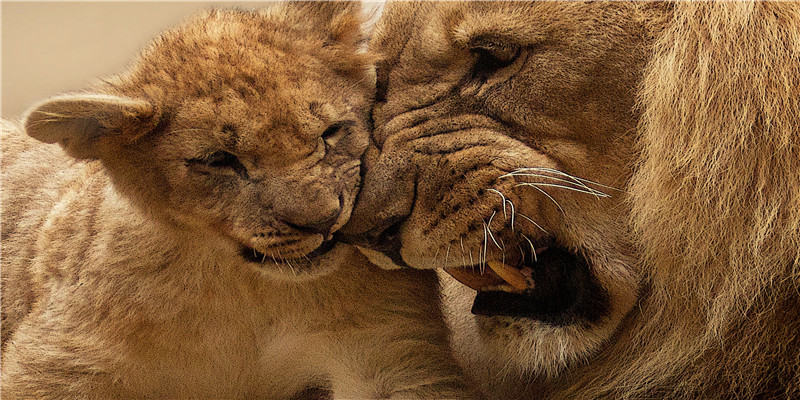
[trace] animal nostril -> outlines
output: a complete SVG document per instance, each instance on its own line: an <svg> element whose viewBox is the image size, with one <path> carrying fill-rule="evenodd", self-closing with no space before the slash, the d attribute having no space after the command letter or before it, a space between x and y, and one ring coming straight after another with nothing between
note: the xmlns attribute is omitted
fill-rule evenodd
<svg viewBox="0 0 800 400"><path fill-rule="evenodd" d="M287 220L281 221L292 229L305 233L313 233L322 234L323 236L327 236L338 219L338 213L315 221L304 222Z"/></svg>

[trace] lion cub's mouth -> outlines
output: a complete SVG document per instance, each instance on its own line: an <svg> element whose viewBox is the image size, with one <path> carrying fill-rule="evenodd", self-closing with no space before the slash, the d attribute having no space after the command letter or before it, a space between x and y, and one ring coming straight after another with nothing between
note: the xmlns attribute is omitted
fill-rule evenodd
<svg viewBox="0 0 800 400"><path fill-rule="evenodd" d="M505 316L541 319L558 311L571 308L571 304L560 304L574 296L563 296L563 290L572 286L564 280L571 280L571 272L575 266L585 264L585 259L579 255L558 246L552 245L537 247L535 251L515 260L495 261L486 261L486 268L468 267L446 268L445 271L463 284L478 291L471 310L473 314L488 316Z"/></svg>
<svg viewBox="0 0 800 400"><path fill-rule="evenodd" d="M306 263L326 254L336 246L337 241L333 240L327 240L329 241L324 241L314 250L304 255L295 257L283 257L265 254L251 247L242 245L240 251L240 255L249 262L263 264L261 263L271 262L281 264L285 263L298 264Z"/></svg>

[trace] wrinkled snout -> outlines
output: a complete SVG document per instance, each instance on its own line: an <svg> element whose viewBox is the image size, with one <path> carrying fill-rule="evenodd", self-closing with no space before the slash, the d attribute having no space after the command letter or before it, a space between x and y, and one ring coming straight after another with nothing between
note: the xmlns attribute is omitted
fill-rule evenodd
<svg viewBox="0 0 800 400"><path fill-rule="evenodd" d="M333 188L322 185L299 185L289 188L287 184L281 191L275 207L276 219L297 230L309 233L318 233L327 238L332 234L332 229L339 219L343 206L343 199L339 192Z"/></svg>

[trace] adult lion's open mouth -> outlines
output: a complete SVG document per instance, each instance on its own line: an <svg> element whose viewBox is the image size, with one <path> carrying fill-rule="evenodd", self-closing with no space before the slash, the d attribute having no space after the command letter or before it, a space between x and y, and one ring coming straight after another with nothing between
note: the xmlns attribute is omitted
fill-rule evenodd
<svg viewBox="0 0 800 400"><path fill-rule="evenodd" d="M486 316L504 316L530 318L557 324L571 323L576 317L592 322L607 312L607 294L593 279L587 262L583 256L557 246L538 247L535 252L523 253L515 260L507 259L506 262L488 261L485 269L470 267L446 268L445 271L463 284L478 291L472 307L472 313Z"/></svg>

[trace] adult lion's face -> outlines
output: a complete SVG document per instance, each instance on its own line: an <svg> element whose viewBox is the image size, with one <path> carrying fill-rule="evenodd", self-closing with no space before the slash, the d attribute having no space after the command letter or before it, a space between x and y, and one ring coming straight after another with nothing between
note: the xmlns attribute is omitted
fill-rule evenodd
<svg viewBox="0 0 800 400"><path fill-rule="evenodd" d="M414 3L389 3L372 41L372 48L384 57L378 68L378 102L374 110L374 146L366 154L366 177L354 215L344 231L362 240L365 253L384 267L444 268L459 280L479 291L472 309L501 352L518 355L509 359L523 370L552 373L593 351L612 334L636 300L638 286L637 256L632 245L625 191L635 157L635 97L651 34L645 23L654 6L641 4L536 2Z"/></svg>

